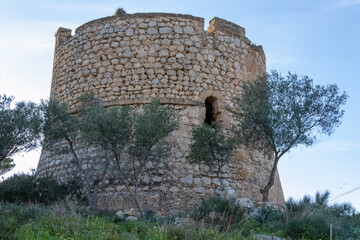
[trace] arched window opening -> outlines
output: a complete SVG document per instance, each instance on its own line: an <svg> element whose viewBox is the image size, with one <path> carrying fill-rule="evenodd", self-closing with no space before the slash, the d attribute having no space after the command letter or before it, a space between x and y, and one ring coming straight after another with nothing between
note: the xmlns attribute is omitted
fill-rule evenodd
<svg viewBox="0 0 360 240"><path fill-rule="evenodd" d="M212 124L216 119L216 108L215 104L217 99L214 97L211 96L205 99L205 106L206 110L204 123L205 123L211 126Z"/></svg>

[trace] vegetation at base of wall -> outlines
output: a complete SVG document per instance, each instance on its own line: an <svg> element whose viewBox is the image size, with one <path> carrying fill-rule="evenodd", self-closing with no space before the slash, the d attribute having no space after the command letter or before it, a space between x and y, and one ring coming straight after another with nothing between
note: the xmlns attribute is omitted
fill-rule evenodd
<svg viewBox="0 0 360 240"><path fill-rule="evenodd" d="M230 228L239 228L246 218L245 213L247 211L236 204L235 199L229 199L218 197L211 197L203 201L200 204L197 208L195 208L191 214L192 218L198 221L202 221L207 224L211 226L215 226L221 231L229 231Z"/></svg>
<svg viewBox="0 0 360 240"><path fill-rule="evenodd" d="M60 201L51 205L0 203L0 239L111 239L191 239L244 239L248 240L253 239L255 234L274 235L278 237L296 239L329 239L329 224L333 223L333 239L343 240L360 239L360 215L355 213L353 208L348 204L328 205L328 193L318 194L313 198L306 196L297 202L291 199L287 201L287 211L261 207L250 210L246 210L236 205L235 200L213 197L203 201L188 214L193 218L182 217L185 222L180 223L176 217L165 218L153 216L135 221L119 220L113 212L93 212L86 206L70 201Z"/></svg>
<svg viewBox="0 0 360 240"><path fill-rule="evenodd" d="M328 205L330 194L329 192L320 193L318 192L313 199L309 196L304 196L302 200L296 201L290 198L286 204L288 209L287 220L286 224L284 228L284 233L289 237L297 239L301 238L310 239L330 239L330 234L329 227L332 223L333 235L334 239L360 239L360 214L356 214L354 208L348 203Z"/></svg>
<svg viewBox="0 0 360 240"><path fill-rule="evenodd" d="M236 232L232 232L226 234L213 227L202 227L197 225L183 229L167 223L162 225L147 220L129 221L120 221L115 218L113 214L94 215L80 206L69 202L64 202L45 207L46 206L28 204L22 205L9 204L0 206L4 214L0 215L0 239L84 239L88 240L109 239L152 239L156 240L167 239L197 239L227 239L231 240L240 239L246 239Z"/></svg>
<svg viewBox="0 0 360 240"><path fill-rule="evenodd" d="M66 183L59 183L51 177L38 178L33 174L18 174L10 177L0 183L0 202L13 203L33 203L50 204L60 200L64 199L68 196L75 195L79 193L81 187L79 183L76 179L70 181Z"/></svg>

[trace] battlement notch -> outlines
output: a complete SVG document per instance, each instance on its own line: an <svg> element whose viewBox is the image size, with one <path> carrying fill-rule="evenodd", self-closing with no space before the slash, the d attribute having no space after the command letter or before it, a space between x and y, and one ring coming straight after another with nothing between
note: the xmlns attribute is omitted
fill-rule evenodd
<svg viewBox="0 0 360 240"><path fill-rule="evenodd" d="M208 32L211 33L218 31L222 32L231 36L232 36L245 39L245 29L242 27L238 25L221 18L215 17L209 21L209 23Z"/></svg>
<svg viewBox="0 0 360 240"><path fill-rule="evenodd" d="M61 27L60 26L56 33L55 38L56 36L56 40L55 47L56 47L66 41L71 37L71 34L72 30L70 29L65 28Z"/></svg>

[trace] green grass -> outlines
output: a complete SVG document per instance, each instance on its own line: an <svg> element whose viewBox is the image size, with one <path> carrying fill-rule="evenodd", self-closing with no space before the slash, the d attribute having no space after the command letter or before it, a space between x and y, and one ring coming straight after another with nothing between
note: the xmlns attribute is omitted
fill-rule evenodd
<svg viewBox="0 0 360 240"><path fill-rule="evenodd" d="M286 238L308 240L328 239L330 222L333 226L333 239L338 240L360 239L360 216L349 204L329 205L326 200L327 195L323 194L313 199L307 196L298 201L291 200L287 201L288 212L271 209L265 207L256 209L256 213L242 209L234 205L232 201L219 198L210 198L200 203L198 207L192 210L189 215L193 219L187 219L181 224L175 220L175 216L167 218L157 217L149 215L145 219L132 222L117 219L114 212L92 213L87 206L76 204L70 201L57 202L51 205L0 203L0 240L24 239L28 240L37 239L87 240L98 239L131 239L160 240L164 239L183 240L209 240L214 239L239 240L243 239L250 240L254 234L274 235L279 237Z"/></svg>
<svg viewBox="0 0 360 240"><path fill-rule="evenodd" d="M2 213L0 217L0 239L16 239L23 240L33 239L44 240L53 239L70 240L74 239L79 240L93 240L104 239L108 240L115 239L141 239L148 240L152 239L156 240L169 239L205 239L246 239L239 233L235 231L228 233L220 232L217 228L211 227L205 227L198 223L194 226L183 228L175 226L168 221L158 224L154 221L144 220L140 220L132 222L128 221L121 221L115 218L113 214L92 214L83 207L67 203L62 203L49 206L45 206L30 204L17 205L13 204L0 205Z"/></svg>

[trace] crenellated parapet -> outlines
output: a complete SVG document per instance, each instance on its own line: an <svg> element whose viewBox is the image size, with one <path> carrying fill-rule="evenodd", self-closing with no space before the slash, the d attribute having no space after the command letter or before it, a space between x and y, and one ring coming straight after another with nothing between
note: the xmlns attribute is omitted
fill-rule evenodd
<svg viewBox="0 0 360 240"><path fill-rule="evenodd" d="M209 33L222 32L230 36L234 36L235 37L244 39L245 37L245 29L242 27L238 25L221 18L215 17L211 20L210 19L208 30Z"/></svg>
<svg viewBox="0 0 360 240"><path fill-rule="evenodd" d="M76 29L75 35L71 36L70 30L61 28L57 31L51 95L75 107L77 99L83 92L92 91L100 98L105 101L111 101L117 99L139 99L152 97L182 99L193 101L198 101L201 92L209 89L220 90L225 98L235 97L239 88L241 80L254 78L265 73L265 57L261 47L254 47L245 36L245 31L242 27L219 18L215 18L210 21L209 31L204 31L204 19L188 15L164 13L138 13L121 16L115 16L103 18L88 22Z"/></svg>
<svg viewBox="0 0 360 240"><path fill-rule="evenodd" d="M57 31L56 34L55 38L56 38L55 44L55 48L59 46L61 44L65 42L71 38L71 31L72 33L71 29L64 28L60 27Z"/></svg>
<svg viewBox="0 0 360 240"><path fill-rule="evenodd" d="M200 26L204 26L204 19L202 18L184 14L164 13L136 13L132 14L128 14L117 16L111 16L98 19L91 21L88 22L82 25L75 30L75 34L81 32L85 30L89 27L100 26L105 23L105 24L112 21L117 20L126 19L130 19L151 18L174 18L187 20L194 21L198 22Z"/></svg>

